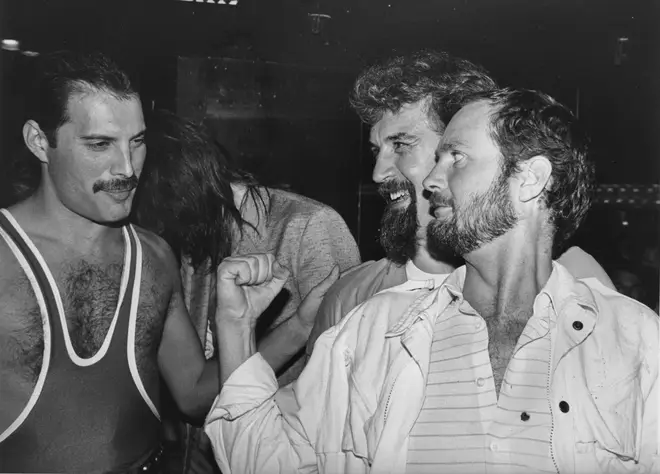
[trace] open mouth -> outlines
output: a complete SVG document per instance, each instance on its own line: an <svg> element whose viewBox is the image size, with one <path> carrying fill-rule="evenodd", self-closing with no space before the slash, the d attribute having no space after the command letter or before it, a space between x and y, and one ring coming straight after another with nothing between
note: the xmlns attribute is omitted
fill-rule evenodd
<svg viewBox="0 0 660 474"><path fill-rule="evenodd" d="M408 192L404 190L400 190L402 191L393 192L389 193L389 203L394 204L394 203L398 203L406 200L410 197Z"/></svg>

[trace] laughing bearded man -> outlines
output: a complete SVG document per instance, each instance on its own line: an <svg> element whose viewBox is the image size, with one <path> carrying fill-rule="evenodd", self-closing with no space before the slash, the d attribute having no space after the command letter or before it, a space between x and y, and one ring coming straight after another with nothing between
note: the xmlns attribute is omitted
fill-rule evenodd
<svg viewBox="0 0 660 474"><path fill-rule="evenodd" d="M463 59L455 58L443 52L424 51L408 56L399 56L368 68L357 78L351 98L352 105L364 123L371 126L370 140L375 160L373 179L387 204L381 222L380 241L387 258L363 263L338 280L326 295L317 315L314 327L307 345L307 354L311 354L316 339L326 330L336 324L352 309L378 292L411 280L434 280L440 282L462 261L446 248L428 248L426 244L426 226L432 218L429 209L428 193L423 190L422 182L435 164L435 151L447 125L440 118L444 100L450 93L454 96L492 90L497 86L483 68ZM613 290L614 285L604 270L593 257L577 247L571 247L557 259L577 278L595 277Z"/></svg>

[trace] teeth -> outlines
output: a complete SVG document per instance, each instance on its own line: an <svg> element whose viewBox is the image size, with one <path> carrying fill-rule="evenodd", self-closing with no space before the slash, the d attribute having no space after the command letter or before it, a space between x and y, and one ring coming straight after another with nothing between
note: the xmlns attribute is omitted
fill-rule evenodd
<svg viewBox="0 0 660 474"><path fill-rule="evenodd" d="M404 196L407 196L407 192L403 191L399 191L395 193L390 193L390 199L391 201L395 201L399 199Z"/></svg>

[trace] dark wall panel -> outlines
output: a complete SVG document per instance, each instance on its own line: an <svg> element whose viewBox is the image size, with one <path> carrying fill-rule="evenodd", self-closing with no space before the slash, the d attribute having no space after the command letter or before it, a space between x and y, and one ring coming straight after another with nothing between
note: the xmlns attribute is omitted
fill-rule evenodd
<svg viewBox="0 0 660 474"><path fill-rule="evenodd" d="M361 130L360 122L348 106L348 95L353 76L326 70L277 63L217 58L178 58L177 109L180 114L206 124L218 140L241 166L256 174L263 183L285 187L328 204L338 210L354 233L357 233L357 209Z"/></svg>

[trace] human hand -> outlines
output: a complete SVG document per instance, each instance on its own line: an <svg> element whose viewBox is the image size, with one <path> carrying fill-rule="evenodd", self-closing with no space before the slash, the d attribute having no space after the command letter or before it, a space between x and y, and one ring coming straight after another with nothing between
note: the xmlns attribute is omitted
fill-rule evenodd
<svg viewBox="0 0 660 474"><path fill-rule="evenodd" d="M282 289L289 275L289 271L278 263L272 254L255 254L225 258L217 268L217 298L216 327L229 325L254 330L258 318Z"/></svg>

